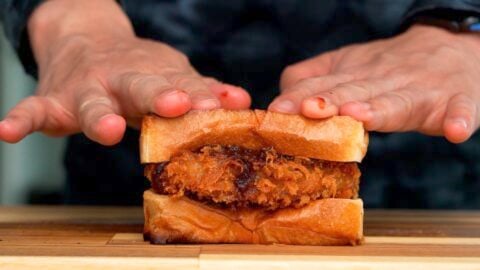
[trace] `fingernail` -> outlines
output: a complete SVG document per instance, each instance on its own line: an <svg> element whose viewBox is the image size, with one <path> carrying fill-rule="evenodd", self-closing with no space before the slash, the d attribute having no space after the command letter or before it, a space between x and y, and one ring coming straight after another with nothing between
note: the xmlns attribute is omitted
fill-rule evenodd
<svg viewBox="0 0 480 270"><path fill-rule="evenodd" d="M468 129L468 125L466 120L462 118L456 118L458 119L453 119L452 122L453 123L456 125L460 126L465 129L467 130Z"/></svg>
<svg viewBox="0 0 480 270"><path fill-rule="evenodd" d="M322 110L325 109L326 105L326 101L325 98L320 97L316 97L316 100L318 108Z"/></svg>
<svg viewBox="0 0 480 270"><path fill-rule="evenodd" d="M207 99L196 102L195 105L194 103L193 109L203 109L207 110L210 109L214 109L220 107L219 101L215 99Z"/></svg>
<svg viewBox="0 0 480 270"><path fill-rule="evenodd" d="M0 121L0 126L4 126L8 124L9 120L10 119L5 119Z"/></svg>
<svg viewBox="0 0 480 270"><path fill-rule="evenodd" d="M284 101L279 101L274 103L272 106L276 111L281 112L290 113L294 111L295 106L293 102L289 100L282 100Z"/></svg>

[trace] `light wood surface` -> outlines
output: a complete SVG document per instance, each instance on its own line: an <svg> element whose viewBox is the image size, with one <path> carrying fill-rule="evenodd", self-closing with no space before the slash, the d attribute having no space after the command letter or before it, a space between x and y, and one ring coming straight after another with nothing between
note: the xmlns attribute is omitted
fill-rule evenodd
<svg viewBox="0 0 480 270"><path fill-rule="evenodd" d="M366 236L364 245L353 247L327 247L268 245L180 245L154 246L143 241L142 234L143 218L141 208L93 207L58 207L0 207L0 269L186 269L297 269L410 269L480 269L480 211L433 211L367 210L365 218L365 232Z"/></svg>

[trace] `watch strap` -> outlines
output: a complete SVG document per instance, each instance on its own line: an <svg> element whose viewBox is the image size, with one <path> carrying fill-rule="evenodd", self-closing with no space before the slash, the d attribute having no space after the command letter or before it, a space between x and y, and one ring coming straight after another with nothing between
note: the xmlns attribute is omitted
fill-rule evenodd
<svg viewBox="0 0 480 270"><path fill-rule="evenodd" d="M480 32L480 18L475 16L470 16L457 20L446 19L438 17L425 15L420 15L413 18L412 23L429 25L436 26L446 29L453 32Z"/></svg>

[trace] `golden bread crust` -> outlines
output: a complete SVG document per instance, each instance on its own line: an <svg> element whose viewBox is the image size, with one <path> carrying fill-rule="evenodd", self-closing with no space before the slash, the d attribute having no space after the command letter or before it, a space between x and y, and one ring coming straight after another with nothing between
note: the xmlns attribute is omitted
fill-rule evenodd
<svg viewBox="0 0 480 270"><path fill-rule="evenodd" d="M273 146L278 153L287 155L300 156L332 161L347 162L353 161L360 162L366 153L368 142L368 135L363 128L362 123L346 116L336 116L322 120L313 120L297 115L289 115L257 110L238 110L234 111L221 109L206 111L192 111L180 117L174 118L162 118L152 115L144 116L140 141L141 163L156 163L168 161L171 156L183 150L192 150L208 144L235 145L249 149L257 149Z"/></svg>
<svg viewBox="0 0 480 270"><path fill-rule="evenodd" d="M352 161L360 162L365 155L368 143L368 137L364 131L362 123L346 116L336 116L323 120L308 119L299 115L290 115L267 112L256 130L257 132L267 144L272 146L280 153L295 156L305 156L311 158L333 161L345 162Z"/></svg>
<svg viewBox="0 0 480 270"><path fill-rule="evenodd" d="M361 243L363 236L363 204L361 200L339 199L324 199L315 201L302 208L288 208L271 211L259 209L250 209L236 210L215 207L183 197L176 198L170 196L157 194L148 189L144 194L144 203L145 223L144 232L147 238L153 243L159 244L170 243L234 243L257 244L270 244L274 243L300 245L355 245Z"/></svg>

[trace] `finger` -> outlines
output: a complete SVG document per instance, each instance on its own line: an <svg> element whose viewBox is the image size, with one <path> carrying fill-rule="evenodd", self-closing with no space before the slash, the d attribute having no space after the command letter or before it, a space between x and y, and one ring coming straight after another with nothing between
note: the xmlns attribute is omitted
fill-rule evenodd
<svg viewBox="0 0 480 270"><path fill-rule="evenodd" d="M222 108L235 110L236 109L248 109L251 104L251 98L248 92L243 88L228 84L221 83L221 82L211 77L203 77L204 81L212 92L217 98L220 101Z"/></svg>
<svg viewBox="0 0 480 270"><path fill-rule="evenodd" d="M328 53L320 54L320 55L297 63L289 66L285 68L281 75L280 82L280 90L286 89L292 86L302 80L307 78L323 76L328 75L330 72L332 63L333 51Z"/></svg>
<svg viewBox="0 0 480 270"><path fill-rule="evenodd" d="M247 91L242 88L227 84L219 83L209 84L210 89L216 97L217 97L221 104L222 108L235 110L236 109L248 109L251 104L251 100L250 96Z"/></svg>
<svg viewBox="0 0 480 270"><path fill-rule="evenodd" d="M332 88L305 99L301 105L301 113L310 118L325 118L337 114L340 107L344 104L353 101L366 101L382 93L394 90L399 88L404 85L399 84L395 78L387 78L383 79L372 79L357 81L352 81L339 84Z"/></svg>
<svg viewBox="0 0 480 270"><path fill-rule="evenodd" d="M431 109L431 105L436 98L432 96L431 91L419 93L418 89L407 88L404 88L389 92L380 95L366 102L352 102L341 106L340 115L348 115L358 120L364 122L365 129L370 130L387 132L416 130L420 129L429 116ZM432 133L436 133L433 127L427 132Z"/></svg>
<svg viewBox="0 0 480 270"><path fill-rule="evenodd" d="M130 118L138 118L150 112L152 112L160 116L169 117L175 117L186 113L191 107L191 101L189 95L181 89L172 85L164 76L138 73L126 73L114 78L110 81L110 85L118 97L123 113Z"/></svg>
<svg viewBox="0 0 480 270"><path fill-rule="evenodd" d="M174 73L172 74L164 74L165 78L173 85L189 94L191 102L191 108L198 110L204 110L220 108L221 107L221 103L205 82L202 77L194 73Z"/></svg>
<svg viewBox="0 0 480 270"><path fill-rule="evenodd" d="M85 133L86 136L92 140L104 145L113 145L121 141L122 138L126 129L126 122L124 118L117 114L117 111L114 107L112 99L101 86L90 85L86 88L80 89L76 92L77 110L78 119L81 130Z"/></svg>
<svg viewBox="0 0 480 270"><path fill-rule="evenodd" d="M326 91L341 83L353 80L353 76L341 74L343 75L331 75L306 79L302 80L283 91L281 95L276 98L269 106L269 110L277 112L295 114L300 113L301 105L304 100L320 92Z"/></svg>
<svg viewBox="0 0 480 270"><path fill-rule="evenodd" d="M451 142L456 143L460 143L466 141L473 133L476 129L478 125L478 109L475 103L472 99L467 96L463 94L458 94L450 99L448 103L446 111L445 118L443 122L443 131L446 138Z"/></svg>
<svg viewBox="0 0 480 270"><path fill-rule="evenodd" d="M32 132L41 130L44 128L47 121L47 111L49 107L49 101L43 97L38 97L29 97L23 100L13 108L12 108L3 121L0 122L0 140L11 143L15 143L18 142Z"/></svg>

